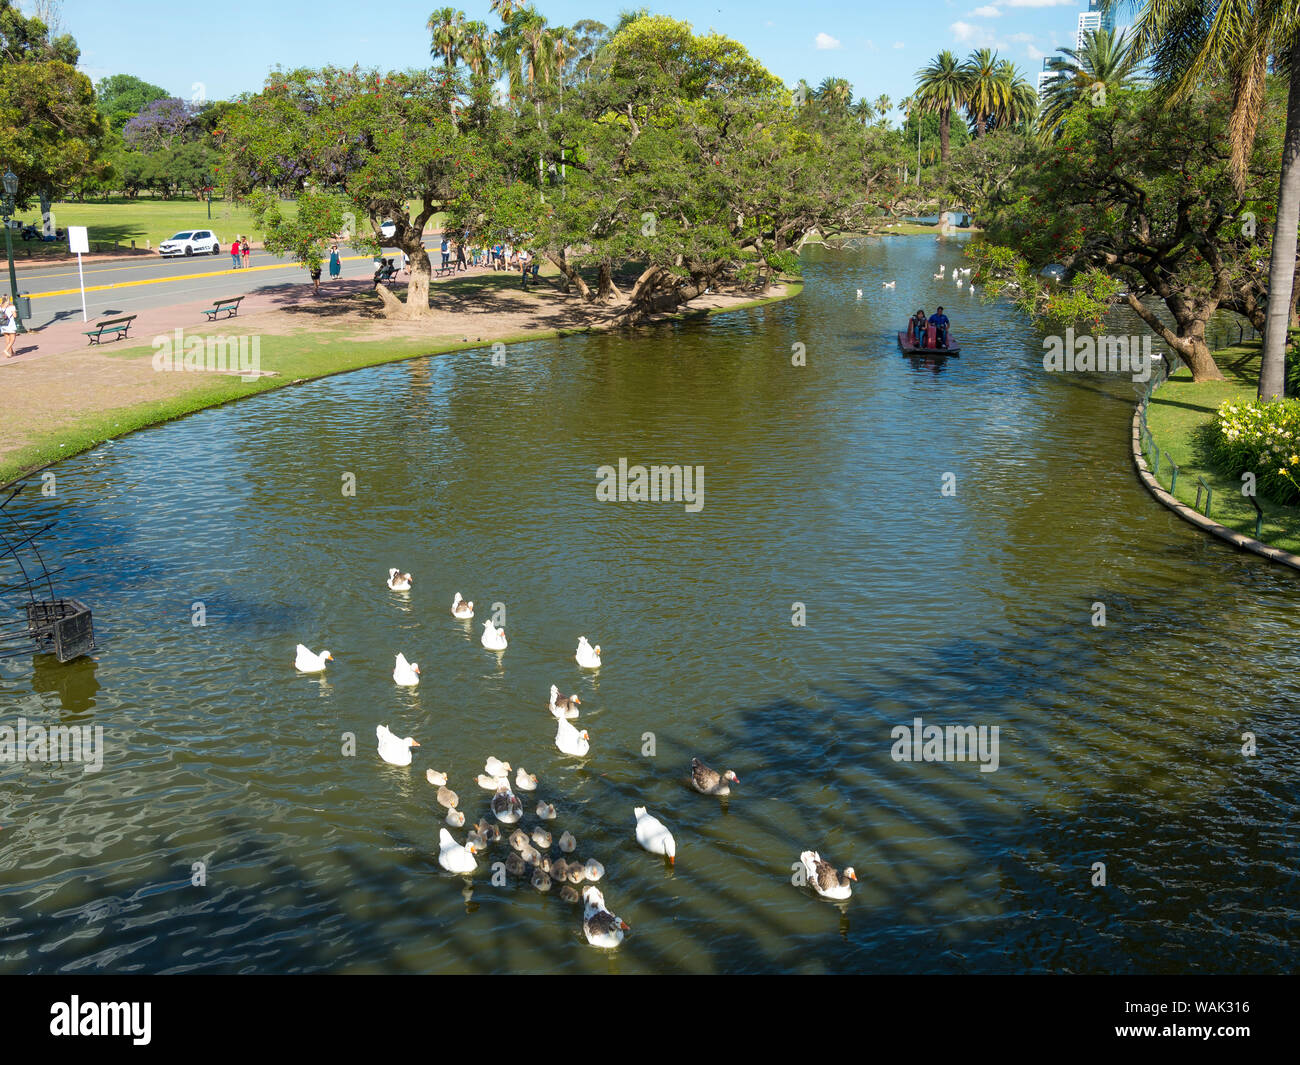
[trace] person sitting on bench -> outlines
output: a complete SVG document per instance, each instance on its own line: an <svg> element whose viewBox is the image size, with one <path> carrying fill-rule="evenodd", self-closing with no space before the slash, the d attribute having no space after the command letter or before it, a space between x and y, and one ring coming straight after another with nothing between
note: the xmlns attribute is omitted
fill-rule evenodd
<svg viewBox="0 0 1300 1065"><path fill-rule="evenodd" d="M924 343L928 320L923 309L919 309L909 321L909 327L915 347L924 347Z"/></svg>
<svg viewBox="0 0 1300 1065"><path fill-rule="evenodd" d="M936 329L936 348L948 348L948 343L947 337L949 324L949 319L944 313L943 307L939 306L936 311L929 319L929 324L934 325Z"/></svg>

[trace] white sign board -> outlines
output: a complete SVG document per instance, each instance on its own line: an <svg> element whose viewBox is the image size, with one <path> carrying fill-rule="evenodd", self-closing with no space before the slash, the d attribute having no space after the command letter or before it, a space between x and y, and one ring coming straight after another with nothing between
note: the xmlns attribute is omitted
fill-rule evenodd
<svg viewBox="0 0 1300 1065"><path fill-rule="evenodd" d="M69 248L70 252L79 254L89 253L88 234L88 228L84 226L68 226L68 232Z"/></svg>

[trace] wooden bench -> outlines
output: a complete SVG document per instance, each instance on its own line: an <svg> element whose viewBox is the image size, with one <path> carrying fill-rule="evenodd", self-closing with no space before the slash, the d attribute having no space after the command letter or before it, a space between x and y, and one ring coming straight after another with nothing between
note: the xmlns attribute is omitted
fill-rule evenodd
<svg viewBox="0 0 1300 1065"><path fill-rule="evenodd" d="M88 331L83 331L83 335L87 335L91 345L101 343L105 334L112 334L114 340L126 337L131 324L138 315L132 315L123 317L105 320L99 323L96 329Z"/></svg>
<svg viewBox="0 0 1300 1065"><path fill-rule="evenodd" d="M232 298L222 299L214 302L211 309L203 309L203 313L208 316L208 321L215 321L217 314L225 310L227 318L237 316L239 306L244 296Z"/></svg>

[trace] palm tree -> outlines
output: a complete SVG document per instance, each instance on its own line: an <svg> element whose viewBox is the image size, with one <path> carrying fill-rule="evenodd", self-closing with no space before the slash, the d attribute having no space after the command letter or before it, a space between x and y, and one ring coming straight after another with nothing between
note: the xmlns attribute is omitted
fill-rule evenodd
<svg viewBox="0 0 1300 1065"><path fill-rule="evenodd" d="M1026 132L1031 128L1038 109L1038 99L1036 91L1011 61L1002 59L997 68L998 76L1003 85L1004 101L992 117L992 124L1000 129L1020 128Z"/></svg>
<svg viewBox="0 0 1300 1065"><path fill-rule="evenodd" d="M848 109L852 100L852 86L846 79L838 77L826 77L814 92L814 98L823 104L829 112L842 112Z"/></svg>
<svg viewBox="0 0 1300 1065"><path fill-rule="evenodd" d="M882 94L875 99L874 106L883 121L892 108L892 102L890 98L887 94Z"/></svg>
<svg viewBox="0 0 1300 1065"><path fill-rule="evenodd" d="M917 72L918 84L915 96L922 113L935 113L939 118L940 152L941 161L945 163L949 160L951 119L953 110L965 106L969 90L969 82L965 70L950 51L944 50L929 65Z"/></svg>
<svg viewBox="0 0 1300 1065"><path fill-rule="evenodd" d="M490 10L498 14L504 24L509 24L515 12L519 10L522 5L513 0L491 0L490 6Z"/></svg>
<svg viewBox="0 0 1300 1065"><path fill-rule="evenodd" d="M868 125L869 121L875 114L875 109L873 105L864 98L859 98L849 109L851 114L862 121L864 128Z"/></svg>
<svg viewBox="0 0 1300 1065"><path fill-rule="evenodd" d="M963 104L974 133L977 138L983 135L992 120L1009 105L1009 88L996 51L988 48L982 48L972 53L962 66L967 83L967 91Z"/></svg>
<svg viewBox="0 0 1300 1065"><path fill-rule="evenodd" d="M1143 79L1138 72L1140 61L1133 47L1133 39L1126 31L1102 30L1087 33L1081 49L1059 48L1060 57L1050 58L1046 67L1055 75L1044 91L1038 122L1039 135L1047 140L1059 135L1066 114L1075 103L1082 99L1095 100L1099 85L1107 94L1141 84Z"/></svg>
<svg viewBox="0 0 1300 1065"><path fill-rule="evenodd" d="M1268 304L1258 394L1263 401L1284 395L1286 337L1293 306L1297 231L1300 226L1300 11L1292 0L1105 0L1102 9L1111 10L1122 2L1141 8L1135 27L1135 48L1139 55L1150 58L1157 88L1164 91L1172 104L1185 99L1207 78L1225 78L1231 86L1232 99L1228 133L1232 174L1239 195L1244 195L1248 161L1263 108L1269 56L1289 83L1286 130L1283 146L1275 227L1270 260Z"/></svg>
<svg viewBox="0 0 1300 1065"><path fill-rule="evenodd" d="M497 35L483 21L473 20L465 22L462 31L461 48L461 57L469 66L475 77L480 77L490 72L490 63L491 55L495 48Z"/></svg>
<svg viewBox="0 0 1300 1065"><path fill-rule="evenodd" d="M427 27L431 33L430 55L440 55L446 69L450 70L461 57L460 49L465 25L464 12L448 7L433 12L428 19Z"/></svg>

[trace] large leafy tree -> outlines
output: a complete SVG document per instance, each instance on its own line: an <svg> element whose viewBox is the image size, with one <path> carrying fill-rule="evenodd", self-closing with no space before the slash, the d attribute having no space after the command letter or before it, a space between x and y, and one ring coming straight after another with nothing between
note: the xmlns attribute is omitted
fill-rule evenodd
<svg viewBox="0 0 1300 1065"><path fill-rule="evenodd" d="M0 158L19 178L19 206L25 206L34 195L40 198L43 211L56 196L78 185L87 174L102 166L105 125L96 107L93 86L89 79L74 68L80 54L72 37L64 35L51 40L44 21L26 16L9 0L0 0L0 119Z"/></svg>
<svg viewBox="0 0 1300 1065"><path fill-rule="evenodd" d="M967 86L963 105L974 135L979 138L1009 105L1010 87L996 50L984 47L972 53L962 65L962 71Z"/></svg>
<svg viewBox="0 0 1300 1065"><path fill-rule="evenodd" d="M1059 262L1100 300L1114 292L1182 357L1198 380L1221 376L1205 340L1205 326L1216 311L1229 308L1259 320L1262 247L1240 220L1243 211L1272 199L1277 189L1264 164L1270 146L1256 145L1245 198L1237 196L1224 132L1229 116L1225 99L1203 91L1174 109L1165 109L1152 93L1121 89L1101 105L1070 110L1059 138L1051 143L1025 142L1028 162L979 206L990 245L1011 248L1033 267ZM1064 299L1049 289L1044 301L1082 314L1090 306L1087 299ZM1023 299L1036 300L1023 273L1014 278ZM1270 136L1275 145L1280 122L1273 121ZM996 272L996 257L985 257L991 272ZM1100 277L1112 281L1110 289L1096 285ZM1157 314L1156 302L1164 304L1165 315ZM993 288L1007 279L991 278Z"/></svg>
<svg viewBox="0 0 1300 1065"><path fill-rule="evenodd" d="M318 261L325 242L345 229L345 215L351 211L358 219L353 246L372 250L382 244L404 250L411 258L411 278L405 303L380 285L386 313L398 317L428 316L430 265L423 243L424 230L433 214L484 193L490 164L474 129L462 129L449 108L460 87L454 74L423 72L389 73L327 68L271 74L264 89L230 113L221 133L225 176L235 194L250 196L260 220L270 220L277 245L308 265ZM305 210L293 220L279 214L275 194L296 197ZM380 229L390 219L395 225L395 235L385 239Z"/></svg>
<svg viewBox="0 0 1300 1065"><path fill-rule="evenodd" d="M170 94L163 88L128 74L117 74L101 79L95 86L97 106L111 129L116 132L121 132L126 123L155 101L168 98Z"/></svg>
<svg viewBox="0 0 1300 1065"><path fill-rule="evenodd" d="M1173 104L1185 99L1208 79L1225 79L1231 88L1232 101L1228 137L1232 153L1232 173L1239 192L1245 190L1249 158L1264 105L1269 57L1289 82L1286 136L1283 145L1274 237L1270 255L1268 307L1258 396L1266 400L1280 397L1284 392L1286 335L1293 314L1297 230L1300 226L1300 5L1294 0L1143 0L1135 28L1138 52L1149 57L1156 82ZM1106 8L1120 7L1120 0L1104 0Z"/></svg>

